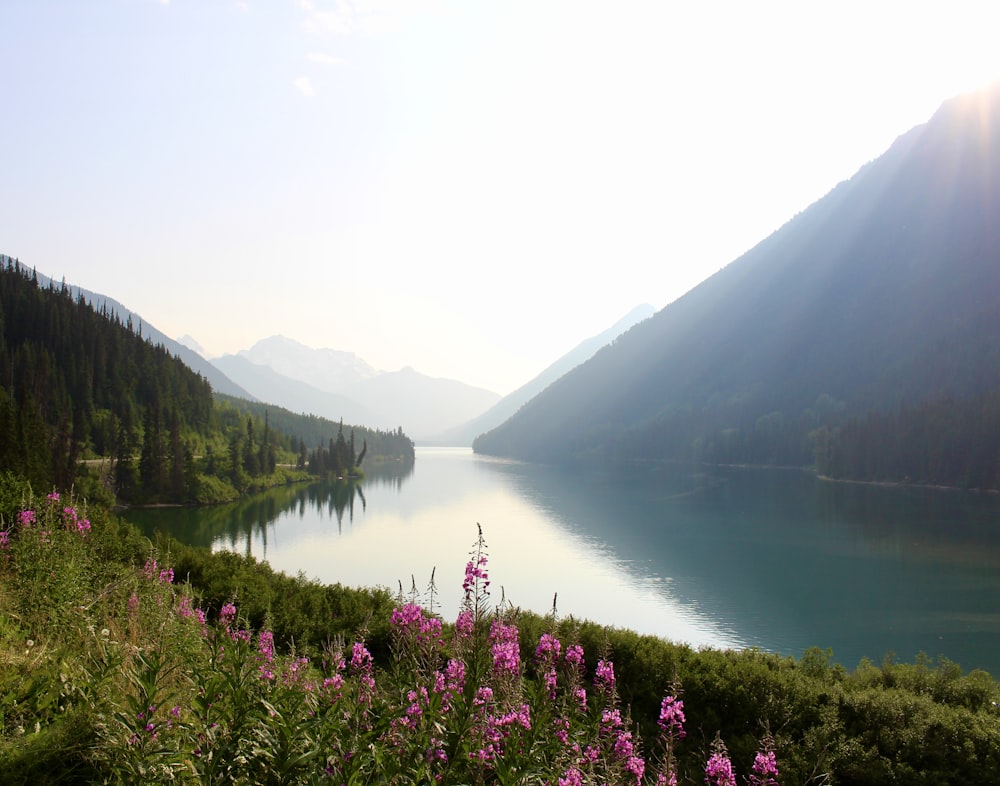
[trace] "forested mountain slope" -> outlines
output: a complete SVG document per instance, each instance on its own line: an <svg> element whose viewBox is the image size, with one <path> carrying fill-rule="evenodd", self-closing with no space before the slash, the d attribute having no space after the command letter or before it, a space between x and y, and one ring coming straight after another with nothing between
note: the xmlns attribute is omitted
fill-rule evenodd
<svg viewBox="0 0 1000 786"><path fill-rule="evenodd" d="M104 304L96 311L81 293L75 297L66 285L41 287L37 276L9 258L0 267L0 470L28 480L36 490L68 489L87 480L90 491L99 491L82 459L92 459L103 468L100 479L124 502L218 501L273 479L277 463L296 463L318 474L344 474L354 471L363 456L413 461L413 442L399 429L387 433L273 409L274 423L268 405L236 399L215 399L210 383L161 345L152 342L129 321L124 322Z"/></svg>
<svg viewBox="0 0 1000 786"><path fill-rule="evenodd" d="M1000 377L1000 86L946 102L930 121L900 137L888 151L737 260L551 386L506 423L475 441L476 451L540 460L563 461L602 457L810 464L815 460L820 471L850 477L905 475L915 480L995 485L1000 478L997 456L982 458L989 466L941 468L918 463L915 477L897 456L868 456L872 450L900 449L905 435L910 453L936 450L936 433L953 429L937 421L941 410L975 412L967 438L985 440L997 427ZM864 420L881 418L888 431L879 445L859 446Z"/></svg>
<svg viewBox="0 0 1000 786"><path fill-rule="evenodd" d="M188 367L208 380L215 392L242 398L253 399L252 395L235 383L199 353L179 342L169 337L118 301L106 295L88 290L76 285L57 282L45 275L36 271L25 269L26 273L36 279L39 287L44 288L53 287L61 291L65 287L73 300L84 299L95 311L107 313L112 319L116 319L123 324L132 324L137 332L156 345L162 345L169 354L178 356ZM0 253L0 265L5 266L16 262L9 257Z"/></svg>

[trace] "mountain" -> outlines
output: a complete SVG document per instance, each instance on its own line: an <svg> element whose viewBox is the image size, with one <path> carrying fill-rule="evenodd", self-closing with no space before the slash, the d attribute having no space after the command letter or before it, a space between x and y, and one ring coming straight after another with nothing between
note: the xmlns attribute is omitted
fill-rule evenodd
<svg viewBox="0 0 1000 786"><path fill-rule="evenodd" d="M613 341L637 323L650 317L656 311L650 304L644 304L636 307L608 329L597 335L583 341L548 367L532 380L503 398L487 411L470 421L435 437L434 442L444 445L471 445L475 437L497 427L510 417L522 406L569 371L589 359L600 349Z"/></svg>
<svg viewBox="0 0 1000 786"><path fill-rule="evenodd" d="M276 335L256 342L249 350L241 350L237 354L253 363L269 367L281 375L305 382L320 391L337 392L351 385L375 377L379 372L352 352L339 351L327 348L314 349L284 336Z"/></svg>
<svg viewBox="0 0 1000 786"><path fill-rule="evenodd" d="M109 315L116 317L123 323L130 323L137 326L142 336L156 344L162 345L171 355L178 357L191 369L209 381L213 391L240 398L254 399L249 393L230 379L189 345L194 340L187 337L187 341L183 343L170 338L118 301L105 295L76 286L57 283L44 274L29 270L23 264L19 266L36 277L40 287L54 286L58 289L65 285L74 301L81 296L96 311L106 310ZM0 263L5 264L8 257L0 256Z"/></svg>
<svg viewBox="0 0 1000 786"><path fill-rule="evenodd" d="M1000 83L988 90L948 100L929 121L901 136L890 149L738 259L546 389L501 426L476 440L476 451L547 461L624 458L808 464L836 451L844 434L865 432L864 419L878 415L888 431L878 450L889 451L891 439L915 439L900 424L917 424L951 443L957 438L941 425L939 411L975 405L992 425L991 407L1000 390ZM877 461L859 455L853 474L878 474ZM984 440L986 420L968 438ZM932 439L924 439L922 450L937 450Z"/></svg>
<svg viewBox="0 0 1000 786"><path fill-rule="evenodd" d="M400 424L389 426L385 418L377 414L370 408L347 396L322 390L300 380L281 374L269 366L253 362L241 353L236 355L226 355L213 359L213 364L229 377L248 390L252 391L257 400L269 402L295 412L313 414L336 422L342 419L347 423L363 423L374 428L394 428Z"/></svg>
<svg viewBox="0 0 1000 786"><path fill-rule="evenodd" d="M178 343L205 357L206 353L204 349L194 337L188 334L187 334L176 339Z"/></svg>
<svg viewBox="0 0 1000 786"><path fill-rule="evenodd" d="M417 443L425 441L459 423L469 420L495 404L500 398L496 393L451 379L432 378L408 367L396 372L386 372L343 389L343 395L353 398L394 419L385 426L400 425Z"/></svg>
<svg viewBox="0 0 1000 786"><path fill-rule="evenodd" d="M310 413L337 420L366 423L376 428L395 429L401 427L418 442L472 418L495 404L499 398L498 394L453 380L432 378L409 368L396 372L379 372L352 353L326 349L314 349L282 336L272 336L237 354L213 359L215 365L259 398L298 412Z"/></svg>

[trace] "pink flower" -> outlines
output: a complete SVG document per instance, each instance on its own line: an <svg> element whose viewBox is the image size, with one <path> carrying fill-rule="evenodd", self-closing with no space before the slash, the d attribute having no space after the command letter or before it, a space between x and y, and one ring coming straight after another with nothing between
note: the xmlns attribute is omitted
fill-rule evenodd
<svg viewBox="0 0 1000 786"><path fill-rule="evenodd" d="M757 752L749 779L750 786L778 786L777 778L779 774L775 754L767 740L765 740L764 746Z"/></svg>
<svg viewBox="0 0 1000 786"><path fill-rule="evenodd" d="M615 684L615 679L613 662L609 661L600 660L597 665L594 681L595 685L602 688L607 692L611 692L614 688Z"/></svg>
<svg viewBox="0 0 1000 786"><path fill-rule="evenodd" d="M447 684L449 689L460 691L464 688L466 670L466 665L462 660L450 659L447 664L445 674L447 678Z"/></svg>
<svg viewBox="0 0 1000 786"><path fill-rule="evenodd" d="M602 733L607 733L623 725L620 711L617 707L611 709L606 709L602 712L601 723L601 727Z"/></svg>
<svg viewBox="0 0 1000 786"><path fill-rule="evenodd" d="M465 571L465 578L463 582L463 589L468 595L478 584L481 579L484 590L489 584L488 572L486 566L488 559L485 555L480 555L477 560L468 562Z"/></svg>
<svg viewBox="0 0 1000 786"><path fill-rule="evenodd" d="M465 609L459 614L455 624L456 631L460 637L467 637L472 634L474 626L474 616L471 609Z"/></svg>
<svg viewBox="0 0 1000 786"><path fill-rule="evenodd" d="M274 655L274 646L273 633L270 631L262 630L258 637L258 651L262 658L267 662L272 662Z"/></svg>
<svg viewBox="0 0 1000 786"><path fill-rule="evenodd" d="M400 609L393 609L391 617L392 626L402 629L410 628L415 622L418 627L423 615L423 610L419 605L408 603Z"/></svg>
<svg viewBox="0 0 1000 786"><path fill-rule="evenodd" d="M361 689L359 695L359 700L363 705L370 706L374 697L375 683L373 672L373 658L362 642L355 642L352 648L352 655L350 663L351 669L357 674Z"/></svg>
<svg viewBox="0 0 1000 786"><path fill-rule="evenodd" d="M645 762L640 756L630 755L627 760L625 766L626 770L635 776L637 785L641 783L643 775L645 771Z"/></svg>
<svg viewBox="0 0 1000 786"><path fill-rule="evenodd" d="M705 766L705 781L708 786L736 786L736 781L726 747L718 736L712 746L713 752Z"/></svg>
<svg viewBox="0 0 1000 786"><path fill-rule="evenodd" d="M219 619L227 629L235 619L236 615L236 609L235 605L228 601L221 609L219 615ZM155 570L155 561L153 564Z"/></svg>
<svg viewBox="0 0 1000 786"><path fill-rule="evenodd" d="M631 732L621 729L616 734L614 746L614 751L616 756L621 759L628 759L634 755L635 750Z"/></svg>
<svg viewBox="0 0 1000 786"><path fill-rule="evenodd" d="M565 772L564 777L558 779L558 786L583 786L584 781L583 780L582 773L574 767L571 767Z"/></svg>
<svg viewBox="0 0 1000 786"><path fill-rule="evenodd" d="M683 701L669 694L661 701L661 711L658 723L664 733L673 738L679 740L684 738L685 734L683 726L686 720L683 707Z"/></svg>
<svg viewBox="0 0 1000 786"><path fill-rule="evenodd" d="M543 682L546 688L547 694L550 700L555 700L557 693L557 674L554 669L550 669L543 674Z"/></svg>
<svg viewBox="0 0 1000 786"><path fill-rule="evenodd" d="M550 634L546 633L541 636L535 655L538 661L549 662L558 658L561 652L561 644L558 638Z"/></svg>
<svg viewBox="0 0 1000 786"><path fill-rule="evenodd" d="M518 675L520 668L520 657L518 641L518 631L515 625L509 625L498 619L493 622L491 627L490 638L495 673L501 674L506 672L512 675Z"/></svg>

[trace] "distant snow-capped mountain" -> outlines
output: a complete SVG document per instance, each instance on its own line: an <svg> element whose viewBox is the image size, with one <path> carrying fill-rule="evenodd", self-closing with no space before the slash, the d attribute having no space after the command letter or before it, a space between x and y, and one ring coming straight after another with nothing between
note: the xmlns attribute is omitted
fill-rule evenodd
<svg viewBox="0 0 1000 786"><path fill-rule="evenodd" d="M388 430L400 428L415 441L421 441L481 414L500 399L498 394L454 380L433 378L408 368L395 372L380 372L353 353L325 348L315 349L280 335L261 340L249 349L213 359L214 364L258 398L292 410Z"/></svg>

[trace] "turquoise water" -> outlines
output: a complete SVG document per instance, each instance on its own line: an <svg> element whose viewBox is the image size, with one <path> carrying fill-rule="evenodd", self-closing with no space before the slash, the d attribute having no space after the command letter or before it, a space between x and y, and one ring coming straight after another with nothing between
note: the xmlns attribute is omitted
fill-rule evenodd
<svg viewBox="0 0 1000 786"><path fill-rule="evenodd" d="M698 645L752 647L798 656L811 645L833 649L834 659L852 669L863 656L879 662L890 652L909 662L920 652L1000 674L1000 500L994 495L825 483L801 472L774 470L694 471L685 467L631 468L613 473L579 473L476 456L464 448L420 448L412 471L390 476L369 476L357 488L316 485L280 489L222 508L130 511L126 516L147 529L164 528L183 540L252 554L280 570L330 582L418 591L429 602L426 590L434 572L434 607L448 618L457 613L465 564L481 523L488 547L494 600L544 613L556 606L557 612Z"/></svg>

